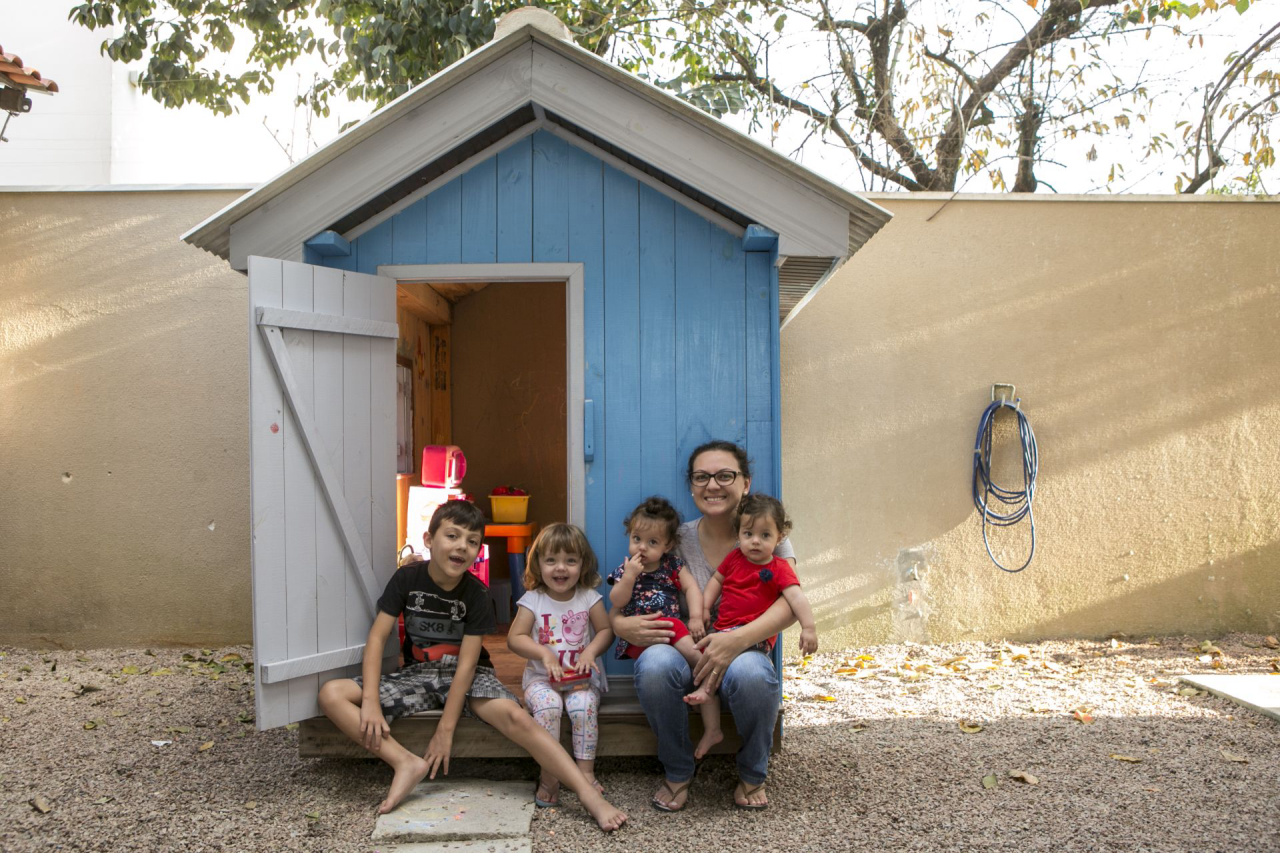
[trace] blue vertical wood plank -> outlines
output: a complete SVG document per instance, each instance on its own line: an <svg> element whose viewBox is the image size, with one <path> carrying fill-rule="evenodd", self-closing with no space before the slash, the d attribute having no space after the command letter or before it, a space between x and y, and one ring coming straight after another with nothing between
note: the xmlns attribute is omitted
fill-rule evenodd
<svg viewBox="0 0 1280 853"><path fill-rule="evenodd" d="M378 265L389 263L392 256L393 238L393 220L389 219L369 230L356 241L360 248L358 254L353 243L353 255L359 254L355 271L376 275Z"/></svg>
<svg viewBox="0 0 1280 853"><path fill-rule="evenodd" d="M770 298L769 302L770 320L771 355L773 370L772 380L773 474L773 494L781 499L783 493L781 424L782 418L780 376L780 323L778 319L780 304L779 281L777 263L778 252L775 246L770 256ZM780 668L781 664L780 651L775 647L775 663Z"/></svg>
<svg viewBox="0 0 1280 853"><path fill-rule="evenodd" d="M777 368L773 363L772 328L777 325L777 314L771 313L770 252L746 252L745 257L746 355L746 417L748 421L772 421L772 378Z"/></svg>
<svg viewBox="0 0 1280 853"><path fill-rule="evenodd" d="M462 263L492 263L496 261L497 231L497 159L491 157L466 172L462 177Z"/></svg>
<svg viewBox="0 0 1280 853"><path fill-rule="evenodd" d="M647 186L639 188L639 241L640 350L641 358L639 416L641 429L640 460L644 491L673 497L684 491L678 459L675 413L676 399L674 376L677 344L675 330L676 299L675 286L675 202Z"/></svg>
<svg viewBox="0 0 1280 853"><path fill-rule="evenodd" d="M569 152L575 149L557 137L542 131L532 135L533 189L533 220L532 249L534 262L562 262L568 260L568 210L570 202L568 191Z"/></svg>
<svg viewBox="0 0 1280 853"><path fill-rule="evenodd" d="M675 382L676 390L675 420L680 459L686 459L695 447L716 436L712 435L706 395L709 379L709 361L715 356L707 348L710 343L707 324L714 306L710 282L710 257L706 249L710 225L703 218L678 205L675 212L676 338L677 342ZM687 490L683 488L674 502L684 517L696 516L696 509Z"/></svg>
<svg viewBox="0 0 1280 853"><path fill-rule="evenodd" d="M427 241L426 262L434 264L457 263L461 262L462 244L462 187L461 178L456 178L429 194L426 199L426 227Z"/></svg>
<svg viewBox="0 0 1280 853"><path fill-rule="evenodd" d="M638 231L638 181L612 168L605 166L603 183L605 294L604 340L607 371L604 445L606 452L604 553L598 555L608 568L616 565L626 556L626 539L620 522L642 497L642 473L640 463L640 371Z"/></svg>
<svg viewBox="0 0 1280 853"><path fill-rule="evenodd" d="M532 195L533 185L532 162L532 139L527 137L497 154L497 246L498 262L528 262L532 256Z"/></svg>
<svg viewBox="0 0 1280 853"><path fill-rule="evenodd" d="M747 425L747 437L745 447L749 456L753 461L753 479L751 489L753 493L766 494L781 498L776 489L774 466L775 445L774 440L774 425L772 421L749 421Z"/></svg>
<svg viewBox="0 0 1280 853"><path fill-rule="evenodd" d="M747 440L746 417L746 388L748 383L758 381L767 388L768 376L748 377L746 373L746 282L745 256L740 239L712 225L708 230L713 294L715 309L710 319L714 337L715 368L709 393L713 422L719 436L744 446Z"/></svg>
<svg viewBox="0 0 1280 853"><path fill-rule="evenodd" d="M400 264L419 264L425 262L427 237L426 226L426 198L419 200L393 217L393 241L391 263Z"/></svg>
<svg viewBox="0 0 1280 853"><path fill-rule="evenodd" d="M573 149L567 158L568 166L569 196L572 200L567 220L569 260L583 264L583 310L584 398L594 400L594 431L596 442L594 461L585 465L585 525L588 538L601 561L602 569L607 572L605 547L606 529L604 494L607 457L604 420L606 407L604 333L604 253L603 166L599 160L578 149ZM572 465L582 464L582 460L569 460ZM612 652L606 658L612 660Z"/></svg>

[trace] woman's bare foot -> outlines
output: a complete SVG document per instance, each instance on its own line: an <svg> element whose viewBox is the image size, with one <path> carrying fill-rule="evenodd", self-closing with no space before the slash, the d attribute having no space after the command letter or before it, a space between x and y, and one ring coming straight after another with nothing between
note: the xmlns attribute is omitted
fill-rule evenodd
<svg viewBox="0 0 1280 853"><path fill-rule="evenodd" d="M582 804L592 816L603 831L610 832L617 830L627 821L627 815L609 803L598 793L593 790L591 797L580 797Z"/></svg>
<svg viewBox="0 0 1280 853"><path fill-rule="evenodd" d="M693 705L700 705L706 703L712 696L703 688L699 688L684 697L684 701L688 704Z"/></svg>
<svg viewBox="0 0 1280 853"><path fill-rule="evenodd" d="M768 807L768 799L763 782L758 785L751 785L740 779L734 791L734 804L740 808L755 810L761 810Z"/></svg>
<svg viewBox="0 0 1280 853"><path fill-rule="evenodd" d="M723 731L717 728L713 730L705 730L695 748L694 756L696 760L701 760L713 747L724 739Z"/></svg>
<svg viewBox="0 0 1280 853"><path fill-rule="evenodd" d="M386 798L378 807L378 814L387 814L396 808L409 794L418 783L427 775L429 768L428 762L422 757L410 753L403 765L395 767L393 780Z"/></svg>

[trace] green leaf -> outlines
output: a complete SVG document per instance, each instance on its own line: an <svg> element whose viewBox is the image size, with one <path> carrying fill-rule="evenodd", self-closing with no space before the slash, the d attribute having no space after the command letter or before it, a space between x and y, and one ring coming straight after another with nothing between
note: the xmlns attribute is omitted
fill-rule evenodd
<svg viewBox="0 0 1280 853"><path fill-rule="evenodd" d="M1244 14L1248 9L1250 5L1250 0L1238 0L1234 7L1239 14Z"/></svg>

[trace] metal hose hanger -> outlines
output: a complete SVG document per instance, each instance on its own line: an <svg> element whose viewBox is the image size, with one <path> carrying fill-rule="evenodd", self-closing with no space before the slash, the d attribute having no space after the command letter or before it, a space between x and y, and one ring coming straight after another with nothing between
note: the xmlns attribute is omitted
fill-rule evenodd
<svg viewBox="0 0 1280 853"><path fill-rule="evenodd" d="M1036 545L1036 531L1032 507L1038 470L1038 448L1030 422L1020 408L1020 398L1013 398L1015 388L1011 385L994 385L992 389L992 401L980 418L974 447L972 488L974 504L981 514L983 539L988 556L997 567L1008 573L1018 573L1027 568L1034 556ZM996 413L1005 408L1013 410L1017 418L1023 471L1022 489L1006 489L993 482L991 475L992 431ZM1010 527L1025 518L1029 519L1031 538L1030 551L1024 563L1016 569L1007 568L994 556L988 539L988 526ZM1009 388L1009 395L997 398L996 388ZM996 510L1010 508L1005 513Z"/></svg>

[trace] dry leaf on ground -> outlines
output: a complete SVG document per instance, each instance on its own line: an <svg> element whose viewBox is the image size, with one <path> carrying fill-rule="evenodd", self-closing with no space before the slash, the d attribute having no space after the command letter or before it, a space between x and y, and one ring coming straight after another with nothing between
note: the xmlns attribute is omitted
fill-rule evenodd
<svg viewBox="0 0 1280 853"><path fill-rule="evenodd" d="M1094 723L1095 719L1091 713L1084 709L1077 709L1072 712L1072 717L1079 722L1085 725L1090 725Z"/></svg>
<svg viewBox="0 0 1280 853"><path fill-rule="evenodd" d="M1221 755L1228 761L1239 763L1248 763L1249 759L1244 756L1232 753L1226 750L1220 750Z"/></svg>
<svg viewBox="0 0 1280 853"><path fill-rule="evenodd" d="M959 727L962 732L969 733L975 733L983 731L983 726L976 721L964 720L959 721Z"/></svg>
<svg viewBox="0 0 1280 853"><path fill-rule="evenodd" d="M1139 757L1130 756L1116 753L1110 753L1109 757L1118 761L1132 763L1140 763L1143 759Z"/></svg>
<svg viewBox="0 0 1280 853"><path fill-rule="evenodd" d="M995 774L993 773L983 777L982 782L985 789L992 789L998 787L998 780Z"/></svg>
<svg viewBox="0 0 1280 853"><path fill-rule="evenodd" d="M42 814L47 814L52 810L52 806L43 795L37 795L30 799L29 803L34 809Z"/></svg>
<svg viewBox="0 0 1280 853"><path fill-rule="evenodd" d="M1016 770L1011 770L1008 775L1011 778L1029 785L1038 785L1040 780L1035 776L1024 771Z"/></svg>

